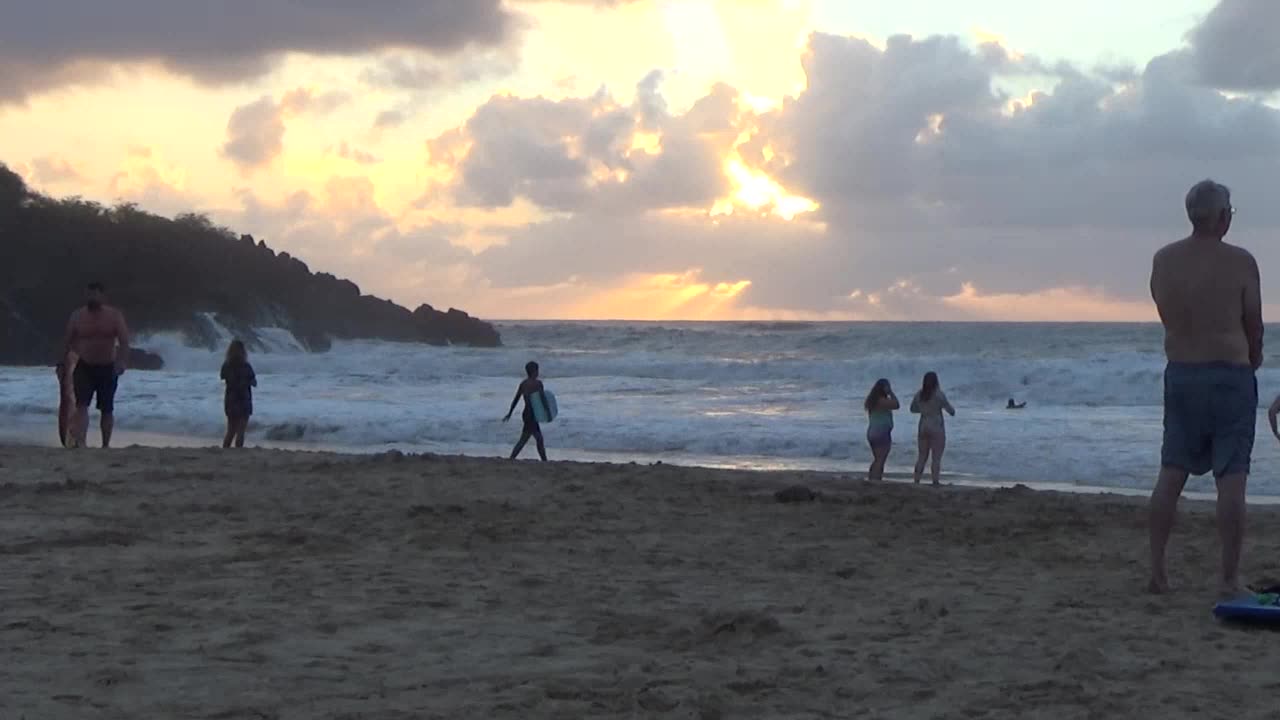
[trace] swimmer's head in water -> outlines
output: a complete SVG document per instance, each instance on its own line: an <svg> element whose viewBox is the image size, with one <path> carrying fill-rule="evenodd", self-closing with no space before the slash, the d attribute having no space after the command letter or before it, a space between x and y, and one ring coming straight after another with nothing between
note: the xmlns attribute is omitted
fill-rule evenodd
<svg viewBox="0 0 1280 720"><path fill-rule="evenodd" d="M1185 204L1188 217L1196 232L1220 237L1226 235L1230 228L1235 210L1231 204L1231 194L1229 188L1212 180L1206 179L1193 186L1186 195Z"/></svg>
<svg viewBox="0 0 1280 720"><path fill-rule="evenodd" d="M102 307L105 302L105 287L99 282L89 282L86 288L86 306L91 310L96 310Z"/></svg>
<svg viewBox="0 0 1280 720"><path fill-rule="evenodd" d="M537 377L539 373L539 365L535 362L531 361L526 364L525 369L528 377L533 378Z"/></svg>

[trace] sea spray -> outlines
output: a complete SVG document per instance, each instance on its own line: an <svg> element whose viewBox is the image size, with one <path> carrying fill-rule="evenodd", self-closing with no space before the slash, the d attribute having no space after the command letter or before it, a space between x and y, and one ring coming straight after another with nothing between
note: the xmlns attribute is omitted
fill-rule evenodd
<svg viewBox="0 0 1280 720"><path fill-rule="evenodd" d="M285 330L258 330L266 346L251 357L260 378L249 442L276 440L320 447L385 448L496 453L514 441L514 427L500 423L528 360L537 359L569 410L546 429L552 453L603 453L614 459L686 459L733 466L748 457L752 466L863 470L868 459L860 401L876 377L889 377L904 400L916 389L924 372L935 370L960 415L950 420L945 469L989 477L1131 487L1147 487L1158 462L1163 359L1160 328L1153 325L1002 324L661 323L524 322L499 324L506 346L498 349L454 348L402 343L337 341L327 353L307 353ZM216 437L225 429L218 372L223 351L188 348L179 336L164 335L137 340L165 357L165 371L127 373L118 395L118 423L123 430ZM57 385L48 369L0 368L0 411L13 420L53 423ZM889 470L906 469L914 463L914 417L900 411ZM1260 434L1255 465L1261 470L1275 466L1276 448ZM1269 403L1280 378L1270 369L1260 372L1262 403ZM1010 397L1029 403L1026 410L1011 413L1003 408ZM1262 491L1275 480L1259 471L1251 486Z"/></svg>

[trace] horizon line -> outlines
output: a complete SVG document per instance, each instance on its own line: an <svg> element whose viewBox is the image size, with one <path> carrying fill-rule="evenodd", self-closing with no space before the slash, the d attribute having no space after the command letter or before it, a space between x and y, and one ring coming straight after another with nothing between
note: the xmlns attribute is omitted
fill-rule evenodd
<svg viewBox="0 0 1280 720"><path fill-rule="evenodd" d="M873 320L790 319L786 320L758 319L727 319L723 320L687 319L565 318L497 318L487 317L481 319L493 323L623 323L646 324L672 323L699 324L895 324L993 324L1026 325L1068 324L1081 325L1161 325L1159 320L944 320L911 320L895 319Z"/></svg>

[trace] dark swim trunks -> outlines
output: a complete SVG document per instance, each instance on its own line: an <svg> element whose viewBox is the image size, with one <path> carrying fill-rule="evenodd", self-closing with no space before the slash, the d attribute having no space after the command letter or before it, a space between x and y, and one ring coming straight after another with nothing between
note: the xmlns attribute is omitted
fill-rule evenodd
<svg viewBox="0 0 1280 720"><path fill-rule="evenodd" d="M541 435L540 425L537 420L532 407L533 395L542 392L543 386L540 380L531 381L527 389L523 394L524 406L522 414L523 428L523 433L527 435L536 436ZM538 402L543 401L539 397Z"/></svg>
<svg viewBox="0 0 1280 720"><path fill-rule="evenodd" d="M97 410L108 415L113 412L115 396L118 380L114 364L90 364L80 360L73 373L73 384L77 407L89 407L96 394L97 402Z"/></svg>
<svg viewBox="0 0 1280 720"><path fill-rule="evenodd" d="M1249 472L1257 422L1258 392L1255 372L1249 367L1216 363L1199 364L1169 363L1165 371L1164 390L1164 429L1161 464L1201 476L1211 470L1215 478Z"/></svg>
<svg viewBox="0 0 1280 720"><path fill-rule="evenodd" d="M529 435L536 436L541 434L540 425L535 418L531 409L527 406L522 414L523 428L522 433Z"/></svg>

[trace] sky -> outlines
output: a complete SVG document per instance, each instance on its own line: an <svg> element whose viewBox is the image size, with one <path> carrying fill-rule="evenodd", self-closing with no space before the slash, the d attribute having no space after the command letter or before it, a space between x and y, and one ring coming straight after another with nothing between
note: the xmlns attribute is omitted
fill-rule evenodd
<svg viewBox="0 0 1280 720"><path fill-rule="evenodd" d="M387 0L374 12L341 0L259 0L232 16L196 0L45 0L6 9L0 32L0 160L45 194L132 203L164 215L195 211L401 304L459 308L494 319L1153 320L1147 284L1153 250L1188 233L1182 197L1192 184L1209 176L1231 187L1238 212L1231 238L1258 256L1269 301L1280 205L1266 197L1280 166L1280 1L1237 0L674 0Z"/></svg>

